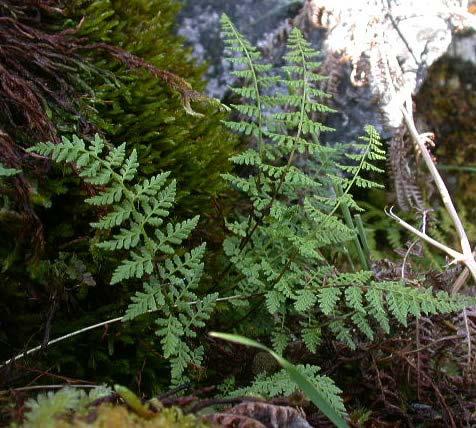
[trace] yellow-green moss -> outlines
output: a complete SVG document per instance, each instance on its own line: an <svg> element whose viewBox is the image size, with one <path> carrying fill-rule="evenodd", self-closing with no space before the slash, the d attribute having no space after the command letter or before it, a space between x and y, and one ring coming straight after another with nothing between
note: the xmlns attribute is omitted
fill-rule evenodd
<svg viewBox="0 0 476 428"><path fill-rule="evenodd" d="M58 420L53 428L200 428L209 426L193 415L183 415L180 409L174 408L163 409L151 418L145 419L130 411L126 407L107 404L103 404L86 416L77 416L70 420Z"/></svg>

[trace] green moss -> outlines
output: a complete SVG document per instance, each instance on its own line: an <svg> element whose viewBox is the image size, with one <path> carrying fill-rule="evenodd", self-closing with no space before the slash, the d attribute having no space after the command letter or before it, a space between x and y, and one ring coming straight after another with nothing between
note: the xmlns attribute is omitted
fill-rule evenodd
<svg viewBox="0 0 476 428"><path fill-rule="evenodd" d="M126 141L138 150L142 167L141 174L147 176L170 169L179 189L177 210L173 213L182 218L201 213L202 222L194 240L221 244L220 223L210 220L215 198L221 198L221 209L227 204L223 199L224 184L219 175L229 169L228 159L238 141L221 127L222 113L207 103L194 104L194 109L204 114L200 119L185 113L179 96L161 80L144 70L131 70L92 45L104 42L132 52L161 69L170 71L184 78L197 90L204 89L203 73L206 67L197 65L191 58L181 38L172 33L179 4L171 0L70 0L66 17L57 17L56 28L76 27L80 23L80 35L89 37L91 49L80 51L90 63L78 77L85 85L78 92L82 109L79 117L64 116L57 125L66 133L82 130L87 133L102 132L113 145ZM51 325L51 339L96 322L121 315L129 301L133 288L111 287L109 282L114 261L94 250L89 223L97 218L97 211L79 204L92 189L82 186L77 178L65 176L61 169L44 170L48 177L30 177L32 203L43 226L44 237L43 246L36 256L28 237L17 239L22 232L15 217L0 223L0 236L5 237L0 246L0 280L4 285L0 291L3 313L1 339L10 345L0 352L1 359L7 359L24 348L25 344L38 345L43 339L53 297L56 303ZM128 325L114 325L107 331L92 332L89 336L51 348L36 364L54 368L54 373L104 381L114 380L130 386L136 379L145 391L160 389L168 382L167 364L158 352L152 334L139 341L136 332L147 329L147 319ZM86 285L63 273L73 265L72 254L76 255L84 272L94 278L96 286Z"/></svg>
<svg viewBox="0 0 476 428"><path fill-rule="evenodd" d="M179 409L173 408L163 409L151 418L145 419L130 411L124 407L105 404L100 406L95 412L94 418L76 417L72 422L58 421L53 428L85 428L89 427L94 428L204 428L209 426L192 415L183 415ZM88 421L93 419L93 422Z"/></svg>
<svg viewBox="0 0 476 428"><path fill-rule="evenodd" d="M92 81L96 97L91 100L96 112L90 112L90 119L105 132L108 140L116 144L126 141L138 150L143 174L148 175L164 170L172 170L172 176L178 180L179 205L189 213L199 213L211 209L210 197L224 191L224 183L219 174L229 169L228 159L236 144L236 139L224 131L220 122L223 116L214 106L202 104L193 106L205 116L195 117L187 114L182 105L180 97L149 72L130 69L116 62L111 62L108 54L95 53L93 58L98 68L111 73L117 81L101 85L101 76ZM92 42L105 42L122 48L142 58L158 68L172 72L186 79L195 90L203 90L205 86L202 76L207 66L198 66L191 58L189 50L184 48L182 39L174 34L176 15L179 9L178 2L169 0L75 0L69 14L84 17L80 32L90 38Z"/></svg>
<svg viewBox="0 0 476 428"><path fill-rule="evenodd" d="M111 388L104 386L100 386L87 391L77 388L65 387L57 391L51 391L39 395L26 401L25 410L21 427L26 428L80 428L84 427L111 428L202 428L209 426L194 415L184 415L181 409L176 407L164 408L161 402L155 398L147 402L143 402L138 396L126 388L116 385L115 390L117 395L115 397ZM15 422L10 426L13 428L19 425ZM115 404L109 404L112 400ZM117 397L121 397L118 402Z"/></svg>

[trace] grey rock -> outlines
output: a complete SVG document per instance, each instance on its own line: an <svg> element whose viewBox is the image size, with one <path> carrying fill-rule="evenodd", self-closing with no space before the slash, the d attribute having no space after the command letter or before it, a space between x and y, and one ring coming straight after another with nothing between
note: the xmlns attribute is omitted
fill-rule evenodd
<svg viewBox="0 0 476 428"><path fill-rule="evenodd" d="M228 14L237 27L253 43L266 47L273 38L272 34L289 18L295 16L302 7L302 0L243 0L237 1L233 0L182 0L183 8L179 18L179 26L178 33L186 38L192 47L194 55L198 60L209 64L209 69L207 74L208 86L208 94L221 99L226 91L227 87L232 81L230 74L230 66L223 58L223 45L220 33L220 17L222 13Z"/></svg>
<svg viewBox="0 0 476 428"><path fill-rule="evenodd" d="M339 112L328 117L328 124L339 130L330 137L335 141L351 141L361 135L363 125L370 123L377 127L386 139L398 132L402 122L401 106L417 93L425 79L430 66L442 56L449 52L476 62L476 38L461 37L456 34L475 28L476 18L467 12L468 0L354 0L350 2L346 0L182 0L183 10L180 16L179 33L188 39L197 58L208 63L208 94L214 97L222 98L231 82L230 66L223 58L223 45L220 35L219 17L223 13L227 13L242 32L262 49L266 57L276 64L280 63L284 49L286 34L291 25L299 25L317 49L323 51L324 73L330 74L336 83L331 92L334 97L334 105Z"/></svg>

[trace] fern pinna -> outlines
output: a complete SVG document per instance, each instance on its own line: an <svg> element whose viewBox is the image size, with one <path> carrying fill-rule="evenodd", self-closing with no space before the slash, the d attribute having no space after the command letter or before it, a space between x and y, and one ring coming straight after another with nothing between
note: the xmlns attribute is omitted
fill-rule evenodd
<svg viewBox="0 0 476 428"><path fill-rule="evenodd" d="M15 175L19 173L20 171L20 170L13 168L9 168L0 163L0 178L10 177Z"/></svg>
<svg viewBox="0 0 476 428"><path fill-rule="evenodd" d="M51 157L54 161L74 164L84 181L100 189L99 193L86 199L87 204L108 208L108 212L90 226L98 230L100 237L110 236L96 244L100 249L108 251L120 251L126 256L112 273L111 285L135 278L144 280L143 290L136 292L126 312L124 322L150 312L157 313L157 334L161 339L164 357L171 360L173 381L180 379L189 363L200 364L203 353L202 347L192 348L191 343L196 334L194 329L203 327L213 309L217 294L211 294L200 299L195 293L202 274L205 244L179 256L176 250L189 236L198 223L198 216L176 224L166 221L175 200L176 190L175 181L168 180L169 173L165 172L146 179L137 180L138 161L135 149L127 157L125 144L108 149L103 139L97 135L89 145L74 135L72 139L63 138L61 144L41 143L29 149L38 154Z"/></svg>
<svg viewBox="0 0 476 428"><path fill-rule="evenodd" d="M358 236L353 214L362 211L352 197L353 188L378 188L382 185L364 176L383 172L376 164L385 158L378 132L371 126L366 126L364 136L344 151L337 145L331 147L320 144L320 134L332 130L314 119L317 113L333 112L321 100L329 97L315 86L323 77L316 73L318 54L303 37L298 28L291 31L284 65L274 75L269 64L264 64L258 51L237 30L227 16L222 16L222 22L225 44L232 55L229 59L237 69L234 73L240 85L231 89L244 100L241 105L234 105L238 120L224 122L230 129L250 137L255 143L250 149L230 159L235 165L246 166L247 175L226 174L224 178L236 189L245 194L250 201L248 212L227 224L232 235L224 241L224 249L231 261L228 289L238 290L239 294L264 295L268 314L268 324L274 326L273 343L277 352L283 352L292 336L284 325L299 322L301 338L311 352L315 352L324 326L332 331L333 336L355 348L355 330L363 337L373 339L376 325L388 331L391 317L405 325L408 316L450 311L462 307L464 303L443 293L434 294L428 289L409 287L404 282L376 281L369 268L368 255L364 255L363 236ZM353 273L339 273L330 262L339 253L350 258L349 265L354 266L350 250L355 245L362 270L355 268Z"/></svg>

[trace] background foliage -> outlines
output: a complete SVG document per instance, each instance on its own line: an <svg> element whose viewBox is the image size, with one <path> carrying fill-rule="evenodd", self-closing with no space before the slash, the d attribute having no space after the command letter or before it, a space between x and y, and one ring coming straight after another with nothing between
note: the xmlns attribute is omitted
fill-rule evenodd
<svg viewBox="0 0 476 428"><path fill-rule="evenodd" d="M28 132L17 126L8 128L12 144L27 147L41 140L55 140L57 133L67 134L73 132L87 136L99 131L115 146L127 140L136 150L142 167L139 173L143 178L170 169L178 183L178 207L174 214L179 219L202 213L200 229L209 239L211 247L220 243L220 224L216 221L213 200L223 195L225 186L218 175L229 169L227 159L234 151L236 140L222 129L220 121L224 116L214 103L201 102L192 104L202 118L186 113L181 95L148 70L132 69L126 61L115 61L110 52L102 48L106 44L137 55L155 67L175 73L188 81L196 91L204 88L202 76L206 66L195 64L180 38L174 35L175 16L179 9L178 2L166 0L103 1L69 1L63 14L58 13L45 1L38 21L25 20L33 29L58 38L63 34L65 46L82 43L90 48L79 50L65 76L75 76L67 82L71 109L53 101L66 94L63 87L51 86L52 99L45 97L41 100L51 121L51 134ZM97 217L97 211L81 204L85 197L92 194L92 187L83 185L74 175L64 175L62 170L23 153L19 166L25 171L20 176L27 189L24 201L35 221L35 227L27 229L22 225L32 223L15 196L19 187L15 177L2 181L3 207L0 211L2 243L0 250L1 274L2 340L10 345L1 350L1 359L19 350L30 341L40 341L117 314L129 299L129 290L108 286L113 260L90 251L89 223ZM135 326L116 329L113 334L103 336L103 332L93 332L85 342L78 343L74 354L53 348L47 358L65 375L70 374L77 378L97 376L102 379L118 378L123 384L147 382L148 387L160 388L161 358L153 349L157 346L149 338L137 339L129 334L136 329L148 329L140 320ZM5 130L11 118L5 117L0 124ZM219 209L226 210L227 198L222 198ZM42 70L38 68L31 71L39 80ZM51 56L61 46L50 44ZM58 76L46 76L52 81ZM36 230L38 239L32 239Z"/></svg>

